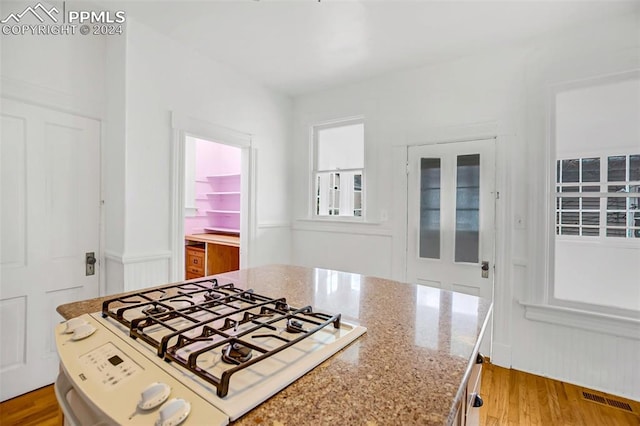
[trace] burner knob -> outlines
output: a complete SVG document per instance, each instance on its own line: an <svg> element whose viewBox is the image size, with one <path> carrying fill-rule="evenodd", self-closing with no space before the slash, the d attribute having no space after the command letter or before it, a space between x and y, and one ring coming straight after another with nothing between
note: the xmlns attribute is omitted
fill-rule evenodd
<svg viewBox="0 0 640 426"><path fill-rule="evenodd" d="M69 334L74 332L76 328L89 323L83 318L77 317L69 320L65 322L66 327L64 331L64 333L65 333Z"/></svg>
<svg viewBox="0 0 640 426"><path fill-rule="evenodd" d="M149 410L155 408L161 404L166 401L170 394L171 390L167 384L163 383L154 382L142 391L140 400L138 403L138 407L143 410Z"/></svg>
<svg viewBox="0 0 640 426"><path fill-rule="evenodd" d="M174 398L163 405L160 410L160 418L156 421L155 426L176 426L185 420L189 414L191 409L191 406L189 402L183 399L176 399Z"/></svg>
<svg viewBox="0 0 640 426"><path fill-rule="evenodd" d="M90 324L86 323L86 324L81 325L74 329L73 334L74 335L70 338L75 341L76 341L84 339L92 335L96 330L97 329Z"/></svg>

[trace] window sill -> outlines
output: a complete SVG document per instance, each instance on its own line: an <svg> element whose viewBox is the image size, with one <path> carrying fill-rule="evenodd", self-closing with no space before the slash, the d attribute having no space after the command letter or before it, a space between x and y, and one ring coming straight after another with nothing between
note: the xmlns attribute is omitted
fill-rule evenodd
<svg viewBox="0 0 640 426"><path fill-rule="evenodd" d="M605 314L545 304L536 304L519 302L525 309L525 318L533 321L537 321L577 328L636 340L640 340L640 319Z"/></svg>
<svg viewBox="0 0 640 426"><path fill-rule="evenodd" d="M381 222L376 222L368 221L361 217L339 216L317 216L313 217L300 218L296 220L297 222L316 223L326 223L349 224L376 225L381 225Z"/></svg>
<svg viewBox="0 0 640 426"><path fill-rule="evenodd" d="M372 235L385 236L392 236L392 230L383 226L383 222L375 222L360 220L349 220L314 218L302 218L296 220L291 228L294 230L317 231Z"/></svg>

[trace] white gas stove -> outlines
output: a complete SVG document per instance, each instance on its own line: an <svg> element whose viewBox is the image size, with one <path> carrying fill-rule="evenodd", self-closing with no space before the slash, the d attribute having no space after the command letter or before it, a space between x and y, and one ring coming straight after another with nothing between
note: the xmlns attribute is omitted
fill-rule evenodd
<svg viewBox="0 0 640 426"><path fill-rule="evenodd" d="M364 327L345 323L339 314L332 315L313 311L311 307L295 308L288 305L285 298L273 298L238 288L232 283L220 284L213 278L164 287L160 290L147 290L105 301L101 312L85 315L59 325L56 329L56 341L61 363L61 373L56 384L57 395L69 424L154 424L164 426L183 424L223 425L238 418L306 373L367 331Z"/></svg>

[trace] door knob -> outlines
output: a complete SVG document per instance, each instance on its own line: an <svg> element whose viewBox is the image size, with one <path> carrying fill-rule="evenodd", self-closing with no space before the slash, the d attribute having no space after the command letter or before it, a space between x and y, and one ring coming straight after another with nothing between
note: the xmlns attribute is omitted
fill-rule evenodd
<svg viewBox="0 0 640 426"><path fill-rule="evenodd" d="M487 261L482 261L481 266L481 274L482 278L488 278L489 276L489 262Z"/></svg>
<svg viewBox="0 0 640 426"><path fill-rule="evenodd" d="M89 252L85 254L85 262L86 268L85 275L87 276L94 275L95 273L95 266L96 262L95 253L93 252Z"/></svg>

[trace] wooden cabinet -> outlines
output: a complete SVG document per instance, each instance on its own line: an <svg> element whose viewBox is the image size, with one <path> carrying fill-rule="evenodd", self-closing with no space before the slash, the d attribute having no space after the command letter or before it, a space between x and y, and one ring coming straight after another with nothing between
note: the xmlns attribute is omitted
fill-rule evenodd
<svg viewBox="0 0 640 426"><path fill-rule="evenodd" d="M185 255L185 273L187 279L197 278L205 276L206 271L206 267L205 258L206 251L204 246L202 247L194 245L187 245Z"/></svg>
<svg viewBox="0 0 640 426"><path fill-rule="evenodd" d="M462 397L458 402L455 408L456 412L452 426L478 426L480 423L480 407L484 404L481 395L480 397L482 369L484 361L484 357L478 353L475 358L475 362L465 383L463 383L464 389Z"/></svg>
<svg viewBox="0 0 640 426"><path fill-rule="evenodd" d="M239 247L230 246L212 243L207 243L207 275L222 273L239 269Z"/></svg>
<svg viewBox="0 0 640 426"><path fill-rule="evenodd" d="M185 236L185 279L192 279L221 273L239 269L239 237L227 235L205 234L197 234Z"/></svg>

